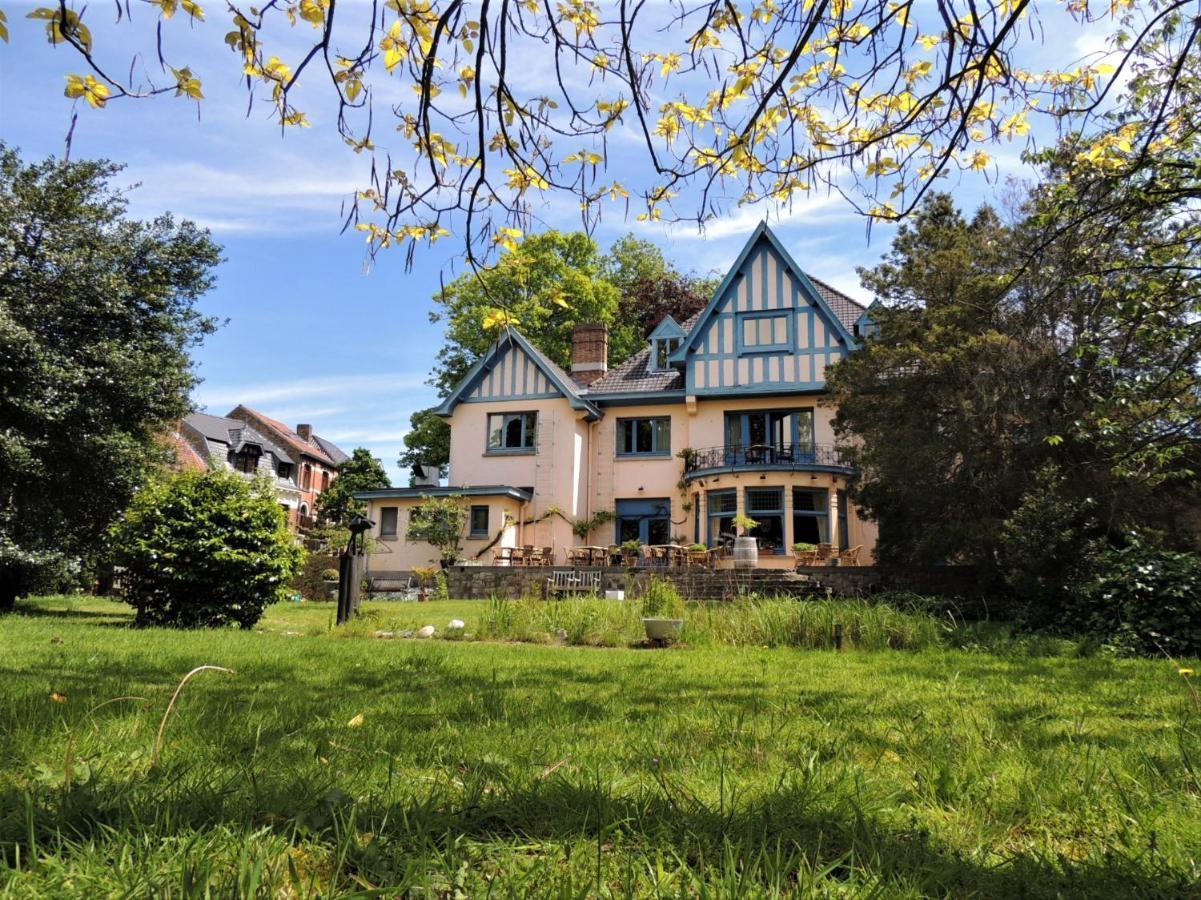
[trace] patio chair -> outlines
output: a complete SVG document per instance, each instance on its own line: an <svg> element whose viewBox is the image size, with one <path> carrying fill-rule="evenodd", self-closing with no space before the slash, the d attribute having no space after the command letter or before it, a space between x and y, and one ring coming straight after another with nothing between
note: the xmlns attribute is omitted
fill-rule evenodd
<svg viewBox="0 0 1201 900"><path fill-rule="evenodd" d="M859 556L862 549L862 545L857 545L853 547L842 551L838 555L839 565L844 566L857 566L859 563Z"/></svg>
<svg viewBox="0 0 1201 900"><path fill-rule="evenodd" d="M543 566L552 566L554 562L554 547L543 547L541 557Z"/></svg>
<svg viewBox="0 0 1201 900"><path fill-rule="evenodd" d="M799 553L796 556L796 565L799 567L809 567L819 565L819 560L818 551L815 547L813 550Z"/></svg>
<svg viewBox="0 0 1201 900"><path fill-rule="evenodd" d="M820 565L826 563L834 554L833 543L819 543L816 550L817 560L815 564Z"/></svg>
<svg viewBox="0 0 1201 900"><path fill-rule="evenodd" d="M687 562L689 566L708 568L710 561L710 550L693 550L689 549L687 553Z"/></svg>

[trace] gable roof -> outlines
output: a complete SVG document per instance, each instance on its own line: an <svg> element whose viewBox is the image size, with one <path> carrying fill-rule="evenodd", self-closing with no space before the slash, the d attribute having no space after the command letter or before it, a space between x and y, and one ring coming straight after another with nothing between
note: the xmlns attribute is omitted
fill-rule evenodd
<svg viewBox="0 0 1201 900"><path fill-rule="evenodd" d="M590 397L602 402L605 394L676 391L685 389L683 373L674 369L665 373L650 369L650 343L644 348L591 384L586 393ZM802 272L782 249L770 230L763 222L758 227L729 271L736 272L748 255L760 233L770 235L783 260L798 274L798 282L804 284L806 280L832 316L845 332L853 332L854 326L865 313L867 307L825 282ZM687 338L700 331L697 327L702 317L710 312L715 303L712 299L702 312L696 313L679 326L682 333L687 336L681 347L687 343ZM731 279L729 274L713 296L718 300Z"/></svg>
<svg viewBox="0 0 1201 900"><path fill-rule="evenodd" d="M823 283L824 292L804 273L764 220L761 220L749 237L740 253L700 314L699 322L703 322L711 316L756 246L761 241L766 241L778 255L809 299L824 315L830 325L849 348L855 346L857 342L852 333L851 328L831 306L831 300L841 306L844 302L858 308L851 322L862 312L862 307L844 295ZM672 363L682 363L702 329L694 326L671 358ZM848 308L843 311L848 314L852 309Z"/></svg>
<svg viewBox="0 0 1201 900"><path fill-rule="evenodd" d="M340 464L325 448L315 434L313 442L306 441L285 424L243 404L239 404L235 409L230 412L229 417L239 421L236 414L240 411L249 417L262 423L278 438L285 447L300 455L306 455L335 468ZM347 458L346 454L326 440L325 443L337 450L343 459Z"/></svg>
<svg viewBox="0 0 1201 900"><path fill-rule="evenodd" d="M685 331L670 314L664 316L652 331L648 337L649 342L657 339L666 338L685 337Z"/></svg>
<svg viewBox="0 0 1201 900"><path fill-rule="evenodd" d="M263 451L272 453L279 460L286 463L293 463L292 459L284 448L243 420L229 417L222 417L200 412L193 412L184 418L181 427L187 427L198 433L207 441L227 446L230 450L235 452L248 443L260 446Z"/></svg>
<svg viewBox="0 0 1201 900"><path fill-rule="evenodd" d="M598 408L584 398L582 390L567 373L552 360L534 346L518 331L511 327L506 327L486 353L476 362L443 402L435 411L437 415L446 417L451 415L455 407L486 374L497 359L508 349L515 346L528 356L552 384L569 402L572 408L586 412L589 418L600 418L601 414Z"/></svg>
<svg viewBox="0 0 1201 900"><path fill-rule="evenodd" d="M314 434L313 439L339 467L351 457L347 454L331 441L318 435Z"/></svg>

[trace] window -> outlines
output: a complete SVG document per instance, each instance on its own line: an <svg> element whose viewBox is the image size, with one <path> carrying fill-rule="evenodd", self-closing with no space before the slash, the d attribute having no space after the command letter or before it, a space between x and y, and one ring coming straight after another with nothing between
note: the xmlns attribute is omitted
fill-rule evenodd
<svg viewBox="0 0 1201 900"><path fill-rule="evenodd" d="M234 455L233 465L236 470L243 473L253 474L257 471L260 454L258 450L247 447Z"/></svg>
<svg viewBox="0 0 1201 900"><path fill-rule="evenodd" d="M644 544L666 544L671 542L671 505L669 498L616 500L616 542L620 543L630 540L637 540Z"/></svg>
<svg viewBox="0 0 1201 900"><path fill-rule="evenodd" d="M737 500L735 490L730 489L724 490L712 490L707 492L708 534L708 546L714 547L727 537L733 538L735 532L733 522L736 512Z"/></svg>
<svg viewBox="0 0 1201 900"><path fill-rule="evenodd" d="M799 542L816 544L829 542L828 492L824 489L810 488L793 488L793 543Z"/></svg>
<svg viewBox="0 0 1201 900"><path fill-rule="evenodd" d="M383 507L380 511L380 538L394 538L397 536L398 514L398 507Z"/></svg>
<svg viewBox="0 0 1201 900"><path fill-rule="evenodd" d="M473 505L470 509L470 537L487 537L489 534L489 507L486 505Z"/></svg>
<svg viewBox="0 0 1201 900"><path fill-rule="evenodd" d="M521 413L488 414L488 436L487 451L492 452L519 451L532 451L536 448L537 412L523 412Z"/></svg>
<svg viewBox="0 0 1201 900"><path fill-rule="evenodd" d="M772 313L770 314L745 314L740 316L738 330L739 348L742 353L788 350L792 347L790 327L791 313Z"/></svg>
<svg viewBox="0 0 1201 900"><path fill-rule="evenodd" d="M284 463L280 462L277 471L278 478L285 480L290 480L292 476L292 465L289 463Z"/></svg>
<svg viewBox="0 0 1201 900"><path fill-rule="evenodd" d="M656 339L653 343L651 358L651 371L668 371L670 367L670 357L680 345L680 337Z"/></svg>
<svg viewBox="0 0 1201 900"><path fill-rule="evenodd" d="M329 489L330 480L330 476L328 471L323 471L321 481L321 490L324 491Z"/></svg>
<svg viewBox="0 0 1201 900"><path fill-rule="evenodd" d="M636 419L619 419L617 425L617 455L670 455L671 448L670 439L670 417L656 417Z"/></svg>
<svg viewBox="0 0 1201 900"><path fill-rule="evenodd" d="M312 485L312 469L310 464L304 464L302 471L302 489L306 490L310 490Z"/></svg>
<svg viewBox="0 0 1201 900"><path fill-rule="evenodd" d="M727 448L738 447L750 448L755 447L789 448L793 455L792 462L803 462L805 454L812 454L814 438L813 409L795 410L769 410L734 413L727 413L725 419L725 442Z"/></svg>
<svg viewBox="0 0 1201 900"><path fill-rule="evenodd" d="M749 533L758 540L760 547L782 550L784 545L784 525L783 488L746 488L745 493L746 514L758 523Z"/></svg>
<svg viewBox="0 0 1201 900"><path fill-rule="evenodd" d="M837 496L838 509L839 547L846 550L849 546L849 531L847 497L845 490L837 490Z"/></svg>

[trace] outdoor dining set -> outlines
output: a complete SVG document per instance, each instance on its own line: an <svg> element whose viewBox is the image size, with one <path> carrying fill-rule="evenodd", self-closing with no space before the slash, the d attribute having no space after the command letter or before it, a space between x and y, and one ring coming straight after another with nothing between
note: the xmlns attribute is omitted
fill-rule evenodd
<svg viewBox="0 0 1201 900"><path fill-rule="evenodd" d="M580 567L602 567L615 566L712 567L719 550L697 550L676 544L642 546L640 554L634 556L627 550L615 547L599 546L583 546L564 548L565 565ZM550 547L521 546L497 548L493 554L493 564L500 566L555 566L555 550Z"/></svg>
<svg viewBox="0 0 1201 900"><path fill-rule="evenodd" d="M713 568L718 558L729 554L728 548L698 549L678 544L644 545L636 556L628 550L612 546L581 546L565 548L563 552L565 565L586 568L617 566L628 566L683 568ZM556 564L556 553L554 547L538 547L528 545L497 548L493 553L493 564L499 566L528 567L548 567ZM857 546L837 551L831 543L821 543L796 553L796 566L802 567L836 565L847 566L858 565L862 546Z"/></svg>

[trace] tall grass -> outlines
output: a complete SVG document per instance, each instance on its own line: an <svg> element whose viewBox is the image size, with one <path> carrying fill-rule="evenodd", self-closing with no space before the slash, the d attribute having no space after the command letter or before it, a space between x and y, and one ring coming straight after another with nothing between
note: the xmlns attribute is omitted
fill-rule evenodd
<svg viewBox="0 0 1201 900"><path fill-rule="evenodd" d="M0 897L541 897L1201 897L1201 715L1177 666L1166 662L1058 657L1020 658L936 647L904 653L866 650L866 641L888 647L902 625L869 608L833 603L846 640L860 652L791 652L723 642L823 640L823 604L758 599L734 605L686 608L693 643L681 652L582 652L525 644L352 639L324 629L333 604L275 606L256 632L135 630L114 604L42 601L0 621ZM637 640L639 604L582 600L370 605L385 625L463 618L475 632L486 617L498 633L572 626L581 642L596 630ZM202 664L227 666L233 674L194 678L177 697L153 767L155 740L182 675Z"/></svg>
<svg viewBox="0 0 1201 900"><path fill-rule="evenodd" d="M841 626L843 649L872 650L894 649L913 650L938 646L945 630L939 620L922 612L901 612L889 606L858 601L810 601L787 598L747 598L727 603L694 603L669 610L684 619L683 644L691 646L745 646L823 649L835 647L836 626ZM614 647L638 645L646 639L640 620L644 610L638 601L621 602L591 598L506 600L494 598L490 601L477 636L488 639L538 643L564 642L575 645ZM666 601L655 602L656 611Z"/></svg>
<svg viewBox="0 0 1201 900"><path fill-rule="evenodd" d="M557 601L536 599L506 600L492 597L477 633L480 638L537 643L564 642L573 645L604 647L630 646L643 635L639 609L636 604L592 598L570 598Z"/></svg>

